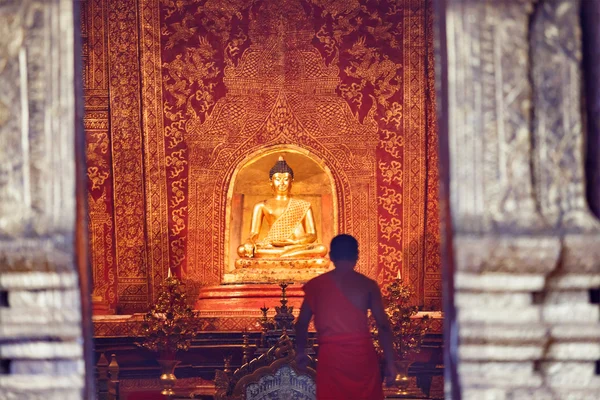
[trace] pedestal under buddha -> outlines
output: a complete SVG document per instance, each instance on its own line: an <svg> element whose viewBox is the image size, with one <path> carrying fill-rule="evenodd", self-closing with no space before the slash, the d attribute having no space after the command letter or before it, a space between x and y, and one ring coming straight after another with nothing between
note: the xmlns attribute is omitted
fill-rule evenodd
<svg viewBox="0 0 600 400"><path fill-rule="evenodd" d="M271 269L282 270L283 275L294 278L285 273L285 269L327 268L329 262L325 257L327 253L327 247L318 242L316 225L312 207L310 202L292 196L291 191L294 178L294 171L281 156L269 172L269 183L273 192L273 197L257 203L252 209L251 223L249 236L237 249L238 258L235 262L236 271L243 269ZM258 237L264 224L268 225L268 232L262 239ZM246 275L251 272L245 271Z"/></svg>

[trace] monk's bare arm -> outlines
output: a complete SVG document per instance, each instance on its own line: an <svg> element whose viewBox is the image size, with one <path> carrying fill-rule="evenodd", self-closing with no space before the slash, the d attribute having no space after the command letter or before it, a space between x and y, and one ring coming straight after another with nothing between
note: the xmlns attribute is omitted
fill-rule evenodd
<svg viewBox="0 0 600 400"><path fill-rule="evenodd" d="M372 281L371 280L370 302L371 311L376 321L379 334L379 341L382 347L387 364L395 362L395 357L393 345L393 338L389 320L384 308L380 290L376 282Z"/></svg>
<svg viewBox="0 0 600 400"><path fill-rule="evenodd" d="M296 352L297 360L305 355L305 351L308 335L308 329L310 321L312 317L313 313L306 301L304 301L301 307L300 312L295 324L296 342Z"/></svg>

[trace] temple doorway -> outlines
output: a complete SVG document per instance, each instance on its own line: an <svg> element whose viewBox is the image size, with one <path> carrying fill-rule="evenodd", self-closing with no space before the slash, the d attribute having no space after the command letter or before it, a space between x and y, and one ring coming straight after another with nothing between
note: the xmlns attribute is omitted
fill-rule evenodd
<svg viewBox="0 0 600 400"><path fill-rule="evenodd" d="M246 254L260 255L270 232L258 232L258 243L247 243L243 196L268 195L250 184L260 185L267 167L298 178L296 188L306 195L293 207L311 239L299 244L301 258L280 261L299 248L289 248L261 260L262 268L275 260L284 268L317 265L327 269L327 235L347 231L359 238L363 256L358 269L391 293L402 282L413 321L429 323L417 354L410 354L397 390L387 392L389 398L442 398L445 383L446 398L491 399L567 398L596 399L599 382L600 224L598 220L598 106L599 2L574 0L440 1L369 1L301 0L272 5L265 1L46 1L5 1L0 7L0 48L0 245L0 392L9 397L151 399L178 396L202 398L237 396L247 387L259 392L275 380L308 398L314 394L314 373L301 375L291 366L292 324L302 297L302 278L270 283ZM194 317L169 331L161 330L171 315L162 305L178 305L177 315ZM227 273L250 267L255 283L242 274L228 282ZM310 339L311 351L318 355L318 340Z"/></svg>
<svg viewBox="0 0 600 400"><path fill-rule="evenodd" d="M182 355L185 365L177 369L191 381L210 384L227 340L237 342L230 368L242 365L242 331L256 335L262 307L269 308L268 317L273 316L281 298L279 283L286 282L286 303L297 312L303 297L302 283L332 268L326 249L335 233L352 233L360 242L359 272L377 281L383 290L399 281L410 294L404 299L414 319L428 321L420 351L411 356L411 390L433 397L442 397L442 299L438 186L438 141L435 111L433 1L416 0L380 2L334 2L306 1L224 3L217 1L177 3L144 0L133 6L127 2L83 1L81 18L84 50L85 123L87 146L91 257L94 282L94 321L97 351L108 355L115 336L132 342L131 333L160 295L163 282L170 275L181 280L202 321L201 335L216 353L206 356L211 368L191 362L200 347ZM254 205L273 197L269 172L280 156L293 172L291 195L308 208L309 221L300 210L302 230L315 231L309 240L277 252L266 242L287 229L262 226L254 242L248 243L253 225L262 222L252 215ZM131 346L116 359L132 357L128 369L142 368L151 355ZM122 376L122 387L139 383Z"/></svg>

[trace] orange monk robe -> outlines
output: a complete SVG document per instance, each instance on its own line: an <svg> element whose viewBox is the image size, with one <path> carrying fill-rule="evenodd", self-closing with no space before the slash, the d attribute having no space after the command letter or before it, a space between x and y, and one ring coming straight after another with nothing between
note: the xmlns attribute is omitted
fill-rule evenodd
<svg viewBox="0 0 600 400"><path fill-rule="evenodd" d="M314 314L314 322L318 334L319 348L317 371L317 400L376 400L383 399L382 382L378 359L370 332L366 312L356 308L338 287L329 274L323 274L304 285L305 299Z"/></svg>

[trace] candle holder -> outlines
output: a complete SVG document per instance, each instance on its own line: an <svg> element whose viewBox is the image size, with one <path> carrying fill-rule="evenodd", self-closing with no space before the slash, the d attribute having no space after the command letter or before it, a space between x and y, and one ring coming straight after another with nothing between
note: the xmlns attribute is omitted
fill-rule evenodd
<svg viewBox="0 0 600 400"><path fill-rule="evenodd" d="M411 362L408 360L401 360L395 363L398 370L394 381L394 385L396 388L396 393L394 394L401 395L409 395L408 389L410 384L408 373L408 369Z"/></svg>

